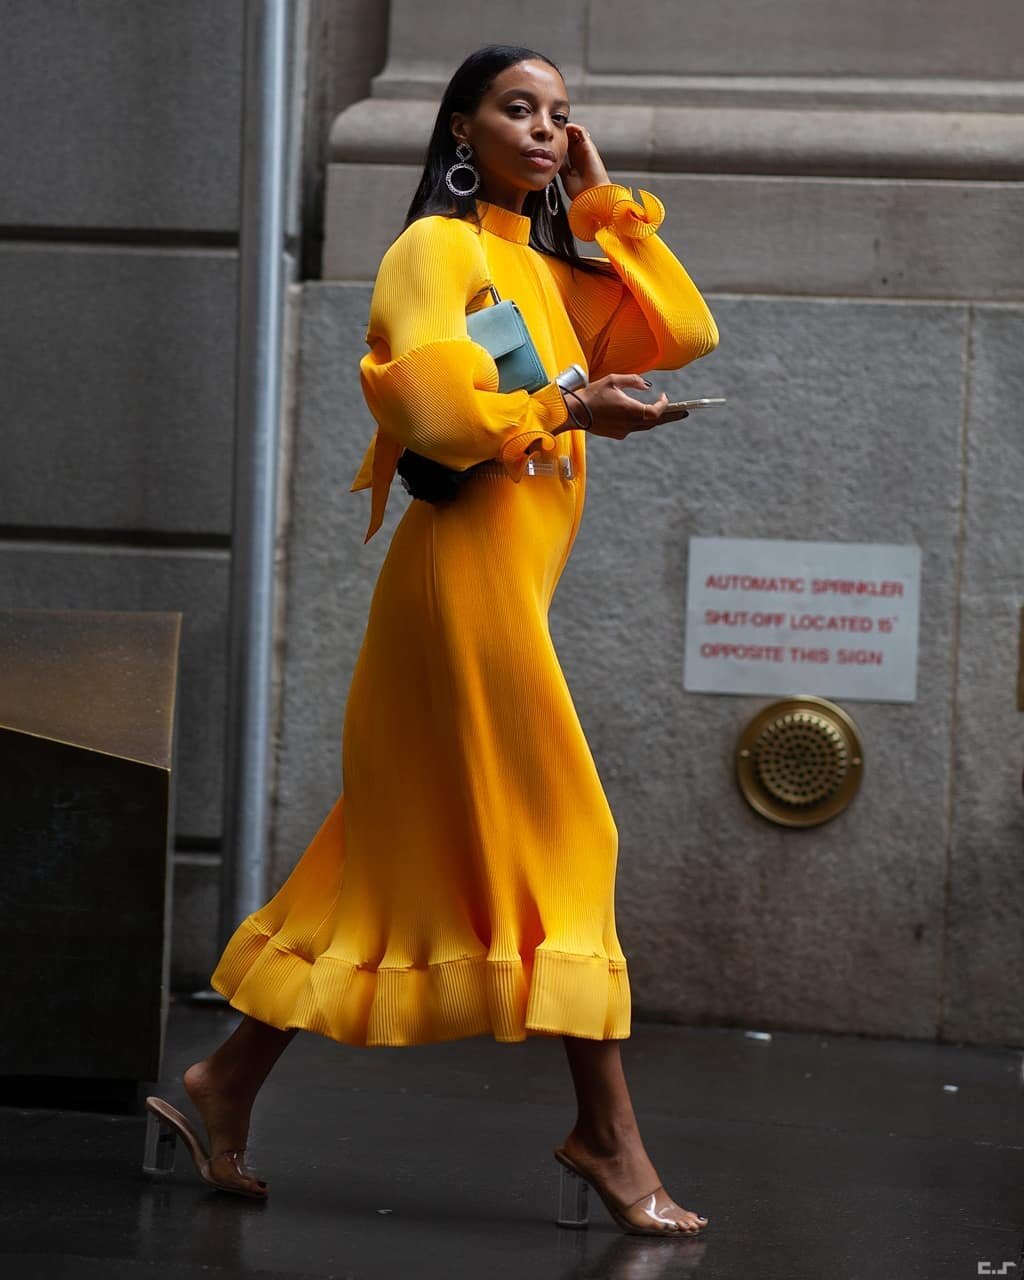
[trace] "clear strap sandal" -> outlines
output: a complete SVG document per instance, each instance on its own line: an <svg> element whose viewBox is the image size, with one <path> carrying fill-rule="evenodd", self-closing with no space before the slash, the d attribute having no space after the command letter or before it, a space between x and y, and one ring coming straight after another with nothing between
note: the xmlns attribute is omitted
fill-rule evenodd
<svg viewBox="0 0 1024 1280"><path fill-rule="evenodd" d="M694 1228L685 1226L673 1216L673 1211L681 1210L662 1185L628 1205L612 1196L593 1173L583 1170L562 1147L554 1148L554 1156L561 1166L557 1224L564 1227L583 1228L589 1224L588 1188L592 1186L602 1200L616 1224L626 1233L691 1238L702 1233L708 1223Z"/></svg>
<svg viewBox="0 0 1024 1280"><path fill-rule="evenodd" d="M145 1101L147 1124L143 1170L153 1176L165 1175L173 1170L178 1139L183 1141L189 1152L198 1175L203 1182L214 1188L261 1200L266 1199L268 1193L267 1184L244 1163L245 1148L222 1152L210 1157L203 1143L185 1116L165 1100L150 1095Z"/></svg>

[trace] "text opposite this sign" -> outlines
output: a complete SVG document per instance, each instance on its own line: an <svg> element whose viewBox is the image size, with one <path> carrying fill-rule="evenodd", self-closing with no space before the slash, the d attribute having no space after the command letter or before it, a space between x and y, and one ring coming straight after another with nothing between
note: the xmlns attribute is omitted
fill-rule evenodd
<svg viewBox="0 0 1024 1280"><path fill-rule="evenodd" d="M916 696L920 570L920 548L912 546L693 537L689 547L684 688L698 692L790 694L805 693L865 700L912 702Z"/></svg>

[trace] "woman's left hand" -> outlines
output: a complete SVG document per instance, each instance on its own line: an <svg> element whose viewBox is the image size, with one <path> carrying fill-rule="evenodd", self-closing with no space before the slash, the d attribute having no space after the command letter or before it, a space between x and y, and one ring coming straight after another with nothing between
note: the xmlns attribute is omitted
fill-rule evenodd
<svg viewBox="0 0 1024 1280"><path fill-rule="evenodd" d="M559 173L564 191L571 201L583 191L593 186L610 183L610 179L596 147L588 131L582 126L570 122L565 126L568 137L568 152Z"/></svg>

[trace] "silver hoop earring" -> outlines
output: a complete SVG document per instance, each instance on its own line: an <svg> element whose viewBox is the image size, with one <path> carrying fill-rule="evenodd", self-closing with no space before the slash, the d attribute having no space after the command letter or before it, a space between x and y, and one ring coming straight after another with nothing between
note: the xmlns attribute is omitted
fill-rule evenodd
<svg viewBox="0 0 1024 1280"><path fill-rule="evenodd" d="M467 162L472 154L472 148L470 144L461 141L456 148L457 162L450 167L445 176L446 185L452 193L461 196L467 196L473 194L480 185L480 175L476 167ZM472 176L472 185L464 189L459 188L452 181L452 174L459 169L468 170Z"/></svg>
<svg viewBox="0 0 1024 1280"><path fill-rule="evenodd" d="M558 190L556 184L556 180L552 180L545 188L545 197L548 209L552 216L556 216L562 207L559 198Z"/></svg>

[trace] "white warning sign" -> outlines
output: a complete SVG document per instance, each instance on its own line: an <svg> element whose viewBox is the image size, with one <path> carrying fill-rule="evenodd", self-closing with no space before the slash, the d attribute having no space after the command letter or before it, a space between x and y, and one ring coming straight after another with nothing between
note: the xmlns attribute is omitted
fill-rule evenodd
<svg viewBox="0 0 1024 1280"><path fill-rule="evenodd" d="M742 694L814 694L864 700L913 702L916 695L921 550L916 546L693 537L689 547L684 685L688 691Z"/></svg>

